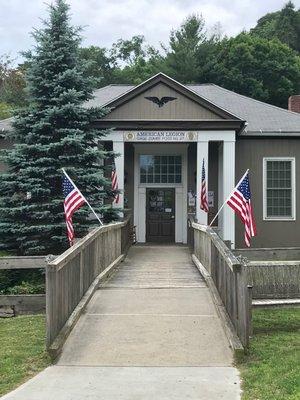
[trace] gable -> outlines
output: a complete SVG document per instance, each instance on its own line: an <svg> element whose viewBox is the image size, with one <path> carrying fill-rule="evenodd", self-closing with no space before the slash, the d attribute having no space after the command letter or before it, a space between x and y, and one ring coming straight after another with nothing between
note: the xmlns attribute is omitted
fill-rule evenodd
<svg viewBox="0 0 300 400"><path fill-rule="evenodd" d="M182 93L163 82L159 82L125 102L118 105L104 118L107 120L167 120L178 119L183 120L187 119L208 120L220 120L224 119L223 117L211 110L191 99ZM159 105L145 97L157 98L160 100L164 97L170 97L175 99L170 101L169 101L159 107Z"/></svg>

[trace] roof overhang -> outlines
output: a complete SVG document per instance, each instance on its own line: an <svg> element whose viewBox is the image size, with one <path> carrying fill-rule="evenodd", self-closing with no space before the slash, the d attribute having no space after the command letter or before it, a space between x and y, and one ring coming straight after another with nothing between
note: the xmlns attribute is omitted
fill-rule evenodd
<svg viewBox="0 0 300 400"><path fill-rule="evenodd" d="M119 130L157 130L205 130L233 130L238 133L244 129L245 121L232 119L216 120L153 120L106 120L102 119L93 122L94 128L103 129L113 128Z"/></svg>
<svg viewBox="0 0 300 400"><path fill-rule="evenodd" d="M241 133L240 137L246 138L247 137L252 137L259 138L259 137L263 138L267 137L278 138L283 138L287 137L291 138L293 137L298 138L300 135L300 131L290 131L286 130L284 131L280 130L276 131L268 131L264 130L256 131L245 131L245 130Z"/></svg>

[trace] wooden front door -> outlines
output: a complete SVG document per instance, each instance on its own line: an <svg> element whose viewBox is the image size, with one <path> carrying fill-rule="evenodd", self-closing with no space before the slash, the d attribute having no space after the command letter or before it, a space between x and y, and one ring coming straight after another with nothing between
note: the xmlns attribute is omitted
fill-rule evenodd
<svg viewBox="0 0 300 400"><path fill-rule="evenodd" d="M175 188L157 189L147 189L146 216L146 242L166 242L170 243L175 242Z"/></svg>

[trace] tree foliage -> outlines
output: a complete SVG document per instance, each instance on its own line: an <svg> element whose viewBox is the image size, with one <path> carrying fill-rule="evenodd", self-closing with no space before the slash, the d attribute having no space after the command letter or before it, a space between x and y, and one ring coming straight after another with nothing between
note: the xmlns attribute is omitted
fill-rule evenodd
<svg viewBox="0 0 300 400"><path fill-rule="evenodd" d="M14 129L11 136L16 143L13 149L5 152L3 157L10 170L0 176L0 235L2 248L16 250L20 254L57 254L68 247L64 219L61 184L62 177L61 168L65 167L99 214L112 213L111 209L101 205L103 198L112 196L111 183L103 177L99 161L108 157L107 153L97 147L96 142L106 132L100 132L92 128L92 121L103 116L103 110L83 107L83 102L91 98L94 85L93 79L87 76L88 65L79 57L80 31L69 24L68 7L64 0L57 0L50 8L50 16L43 29L33 32L36 43L34 54L27 54L28 63L27 82L29 97L29 106L19 114L14 123ZM74 220L75 232L80 236L85 234L91 224L89 217L89 209L85 206L75 213Z"/></svg>
<svg viewBox="0 0 300 400"><path fill-rule="evenodd" d="M200 46L206 41L205 23L202 16L192 15L185 20L178 30L173 30L170 35L169 46L169 51L167 51L166 62L168 73L181 82L188 83L196 82L200 74L200 68L198 54L200 50Z"/></svg>
<svg viewBox="0 0 300 400"><path fill-rule="evenodd" d="M15 67L13 66L14 62L9 56L3 55L0 59L0 119L8 117L12 115L14 109L25 106L27 101L26 99L25 84L25 76L24 69L22 65Z"/></svg>
<svg viewBox="0 0 300 400"><path fill-rule="evenodd" d="M127 65L123 68L118 70L117 77L118 83L124 83L139 84L151 77L159 72L166 72L166 67L164 58L160 54L160 53L153 48L149 47L145 56L137 58L135 62L131 65Z"/></svg>
<svg viewBox="0 0 300 400"><path fill-rule="evenodd" d="M86 73L88 77L94 78L95 87L102 87L111 84L116 83L116 76L117 62L115 58L111 56L110 52L106 48L102 48L97 46L92 46L88 47L79 49L79 57L87 63Z"/></svg>
<svg viewBox="0 0 300 400"><path fill-rule="evenodd" d="M105 110L83 108L83 103L91 98L94 89L113 83L138 84L161 71L184 83L201 83L210 82L245 95L283 107L287 107L287 100L290 94L300 94L300 11L290 2L277 12L266 14L250 32L244 32L232 38L222 38L219 26L210 34L201 15L191 15L176 29L171 31L168 45L162 44L159 50L146 44L145 37L138 35L126 40L120 39L109 48L94 46L82 49L80 31L69 24L68 6L64 0L56 0L54 6L50 6L50 17L42 29L33 33L36 43L34 53L26 53L26 62L14 68L12 60L6 56L0 57L0 118L6 118L18 109L11 138L16 144L13 149L3 152L2 159L9 167L8 171L0 176L0 248L12 249L21 254L36 254L59 253L67 247L61 188L61 167L65 167L91 202L97 212L102 213L107 220L116 218L115 210L108 206L103 206L103 199L112 199L111 182L104 178L104 168L99 165L111 155L96 145L97 141L106 133L92 128L94 120L103 117ZM91 224L88 208L81 208L74 218L75 231L79 236L84 235Z"/></svg>
<svg viewBox="0 0 300 400"><path fill-rule="evenodd" d="M146 57L147 51L144 46L145 42L144 36L140 35L136 35L131 38L131 40L126 40L120 39L115 43L113 45L111 51L111 55L116 59L118 59L124 62L130 66L133 66L140 59Z"/></svg>
<svg viewBox="0 0 300 400"><path fill-rule="evenodd" d="M291 94L298 93L300 89L300 57L291 49L286 45L275 39L269 40L243 33L234 38L228 39L224 39L216 45L214 51L209 54L209 59L206 60L206 66L203 72L206 81L210 81L242 94L283 107L287 106L287 99Z"/></svg>
<svg viewBox="0 0 300 400"><path fill-rule="evenodd" d="M3 119L5 119L11 117L12 113L12 107L6 103L4 102L0 102L0 120Z"/></svg>
<svg viewBox="0 0 300 400"><path fill-rule="evenodd" d="M270 40L276 38L298 52L300 52L300 10L296 10L294 5L290 0L280 11L269 13L264 16L258 20L256 27L251 30L251 33Z"/></svg>
<svg viewBox="0 0 300 400"><path fill-rule="evenodd" d="M257 25L249 32L245 32L232 38L222 38L220 25L215 26L212 30L208 29L201 14L194 14L185 19L179 27L171 31L168 44L161 44L160 49L149 46L142 35L136 35L129 39L119 39L109 48L94 46L79 49L79 56L86 64L86 77L94 78L94 88L99 88L111 84L138 84L161 71L183 83L216 83L226 88L231 89L275 105L286 107L288 98L291 94L298 93L300 38L300 10L297 10L292 2L288 2L281 10L267 14L258 20ZM26 96L24 90L24 71L28 66L28 62L16 68L7 67L4 58L0 64L0 101L1 105L0 118L8 115L11 109L26 105ZM5 73L1 80L3 65Z"/></svg>

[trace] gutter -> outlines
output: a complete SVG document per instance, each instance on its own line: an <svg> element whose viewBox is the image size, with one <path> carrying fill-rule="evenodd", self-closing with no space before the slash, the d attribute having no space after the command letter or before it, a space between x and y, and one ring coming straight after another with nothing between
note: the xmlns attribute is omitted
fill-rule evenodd
<svg viewBox="0 0 300 400"><path fill-rule="evenodd" d="M300 136L300 131L291 131L279 129L280 130L269 130L271 131L265 130L248 131L245 129L241 132L240 136L249 137L270 137L274 136L277 137L296 137Z"/></svg>

